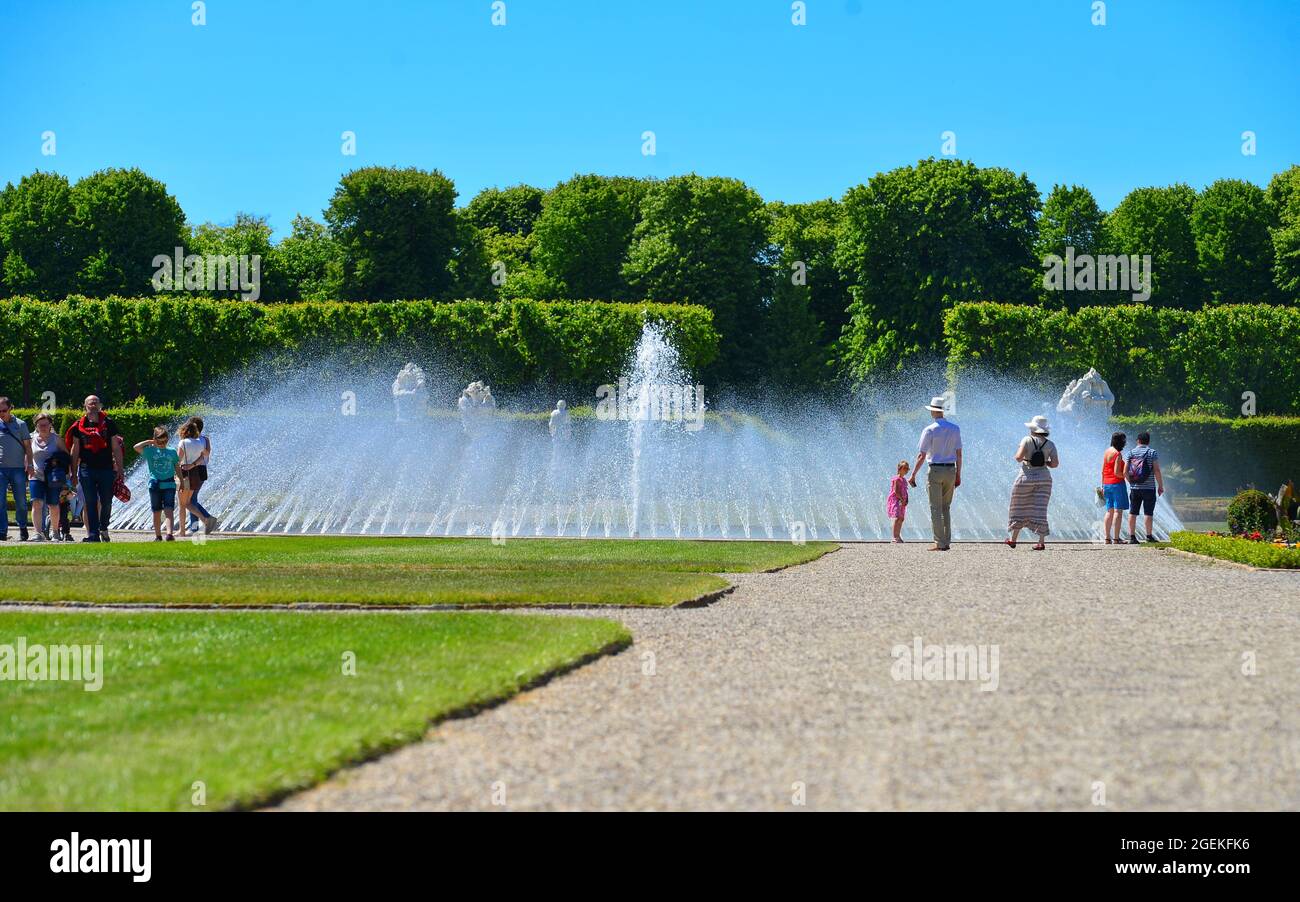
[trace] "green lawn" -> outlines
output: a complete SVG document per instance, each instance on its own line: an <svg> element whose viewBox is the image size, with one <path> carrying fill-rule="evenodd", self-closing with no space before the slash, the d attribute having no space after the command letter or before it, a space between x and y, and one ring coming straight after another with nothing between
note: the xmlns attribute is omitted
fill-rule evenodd
<svg viewBox="0 0 1300 902"><path fill-rule="evenodd" d="M342 766L419 738L432 719L512 695L533 680L592 655L626 646L631 640L623 626L605 620L480 613L404 614L400 613L142 612L29 613L0 611L0 645L90 644L103 645L103 687L93 693L74 682L0 681L0 810L193 810L194 782L204 783L206 810L251 806L316 782ZM355 677L343 674L344 654L355 654Z"/></svg>
<svg viewBox="0 0 1300 902"><path fill-rule="evenodd" d="M496 546L489 539L308 536L270 536L191 543L114 542L106 545L58 544L15 544L0 549L4 563L45 563L79 561L86 558L117 564L167 563L182 564L220 563L259 564L277 563L406 564L459 569L526 569L541 565L551 569L603 569L612 567L691 572L756 572L810 561L837 547L835 543L745 542L681 540L557 539L515 539Z"/></svg>
<svg viewBox="0 0 1300 902"><path fill-rule="evenodd" d="M1180 550L1264 568L1300 569L1300 550L1278 547L1266 542L1257 542L1239 538L1208 536L1190 532L1176 532L1171 535L1168 546Z"/></svg>
<svg viewBox="0 0 1300 902"><path fill-rule="evenodd" d="M5 575L0 598L16 601L242 605L306 603L493 605L588 605L667 606L697 598L729 585L716 573L767 570L809 561L837 547L831 543L810 544L679 541L517 540L495 546L487 539L416 539L325 537L266 537L203 542L24 545L0 549Z"/></svg>

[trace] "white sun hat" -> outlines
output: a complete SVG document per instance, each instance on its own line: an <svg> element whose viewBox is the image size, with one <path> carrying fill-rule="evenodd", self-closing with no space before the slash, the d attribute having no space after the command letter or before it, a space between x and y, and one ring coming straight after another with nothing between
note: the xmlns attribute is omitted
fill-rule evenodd
<svg viewBox="0 0 1300 902"><path fill-rule="evenodd" d="M1034 417L1024 424L1034 433L1046 435L1050 433L1049 423L1045 416L1040 415Z"/></svg>
<svg viewBox="0 0 1300 902"><path fill-rule="evenodd" d="M946 399L942 396L933 396L929 405L927 405L927 409L937 412L946 412L945 403Z"/></svg>

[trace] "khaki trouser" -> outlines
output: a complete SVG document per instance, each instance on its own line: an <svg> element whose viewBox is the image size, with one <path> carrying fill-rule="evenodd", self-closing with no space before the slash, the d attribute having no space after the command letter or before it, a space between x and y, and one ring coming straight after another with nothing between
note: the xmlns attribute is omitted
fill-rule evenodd
<svg viewBox="0 0 1300 902"><path fill-rule="evenodd" d="M928 472L927 486L935 544L941 548L949 548L951 543L951 521L950 510L955 490L956 468L948 466L935 466L931 465Z"/></svg>

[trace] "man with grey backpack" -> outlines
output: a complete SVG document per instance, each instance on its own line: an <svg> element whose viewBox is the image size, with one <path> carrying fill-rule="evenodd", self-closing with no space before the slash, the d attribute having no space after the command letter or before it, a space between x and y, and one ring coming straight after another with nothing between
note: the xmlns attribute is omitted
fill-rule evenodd
<svg viewBox="0 0 1300 902"><path fill-rule="evenodd" d="M1142 431L1137 437L1137 445L1127 456L1126 477L1129 484L1130 509L1129 516L1129 544L1139 544L1136 531L1138 513L1144 513L1146 541L1156 542L1153 531L1153 516L1157 498L1164 494L1163 478L1157 453L1150 445L1150 434Z"/></svg>

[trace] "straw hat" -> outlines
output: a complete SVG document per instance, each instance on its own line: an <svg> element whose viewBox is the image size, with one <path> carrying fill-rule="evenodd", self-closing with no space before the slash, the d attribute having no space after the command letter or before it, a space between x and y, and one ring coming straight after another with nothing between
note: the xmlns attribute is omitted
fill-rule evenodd
<svg viewBox="0 0 1300 902"><path fill-rule="evenodd" d="M938 412L942 413L946 411L945 404L945 398L942 396L933 396L929 405L927 405L927 409L934 412Z"/></svg>

